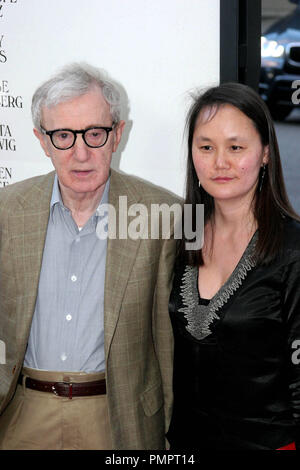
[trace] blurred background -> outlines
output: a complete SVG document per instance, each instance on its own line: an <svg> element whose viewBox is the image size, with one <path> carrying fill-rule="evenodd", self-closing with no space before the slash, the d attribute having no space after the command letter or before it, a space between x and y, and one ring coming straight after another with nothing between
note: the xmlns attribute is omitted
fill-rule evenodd
<svg viewBox="0 0 300 470"><path fill-rule="evenodd" d="M300 0L262 0L262 18L261 67L259 90L261 95L267 103L272 113L275 123L282 160L284 174L289 198L296 211L300 214L300 105L296 102L300 100ZM294 96L293 103L290 96Z"/></svg>

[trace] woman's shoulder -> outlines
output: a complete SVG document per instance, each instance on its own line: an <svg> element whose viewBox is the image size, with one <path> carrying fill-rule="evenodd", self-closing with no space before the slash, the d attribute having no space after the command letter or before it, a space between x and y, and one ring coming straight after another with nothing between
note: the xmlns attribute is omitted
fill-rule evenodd
<svg viewBox="0 0 300 470"><path fill-rule="evenodd" d="M187 264L186 265L186 260L181 256L180 256L176 258L176 260L174 268L174 277L176 281L180 283L186 270Z"/></svg>
<svg viewBox="0 0 300 470"><path fill-rule="evenodd" d="M283 241L283 247L284 251L292 252L296 254L300 255L300 221L285 216L284 222Z"/></svg>

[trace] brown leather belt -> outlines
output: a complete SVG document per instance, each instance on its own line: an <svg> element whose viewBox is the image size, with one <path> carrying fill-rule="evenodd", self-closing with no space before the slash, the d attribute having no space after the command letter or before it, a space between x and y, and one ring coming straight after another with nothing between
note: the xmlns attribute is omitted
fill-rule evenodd
<svg viewBox="0 0 300 470"><path fill-rule="evenodd" d="M97 381L80 383L62 382L51 382L36 380L26 376L25 381L25 386L30 389L38 391L52 393L58 396L65 397L72 399L72 397L89 396L96 395L101 395L106 393L106 383L105 379ZM21 373L17 382L22 385L24 376Z"/></svg>

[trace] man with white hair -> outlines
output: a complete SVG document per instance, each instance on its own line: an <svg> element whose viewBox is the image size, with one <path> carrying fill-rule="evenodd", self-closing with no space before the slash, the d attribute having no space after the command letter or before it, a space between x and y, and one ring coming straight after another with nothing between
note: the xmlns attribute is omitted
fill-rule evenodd
<svg viewBox="0 0 300 470"><path fill-rule="evenodd" d="M118 227L112 227L113 222L124 219L124 214L119 214L119 196L126 197L128 206L141 204L150 211L151 203L172 205L175 199L164 191L137 179L111 170L111 159L120 142L125 123L120 117L120 95L115 85L99 70L87 65L71 64L38 88L31 101L34 131L47 157L51 158L55 171L49 174L28 179L0 190L0 337L6 344L6 364L0 366L0 449L164 449L172 398L172 335L168 312L168 303L175 248L173 239L118 236ZM99 226L110 233L116 231L116 237L100 237ZM105 210L108 210L108 227L105 228Z"/></svg>

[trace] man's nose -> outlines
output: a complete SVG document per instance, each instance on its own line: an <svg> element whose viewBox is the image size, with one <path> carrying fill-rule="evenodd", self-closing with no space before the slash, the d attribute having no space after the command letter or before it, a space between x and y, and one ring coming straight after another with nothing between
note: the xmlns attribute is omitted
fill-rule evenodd
<svg viewBox="0 0 300 470"><path fill-rule="evenodd" d="M89 158L90 150L88 146L85 143L83 139L82 134L77 134L77 136L73 149L73 155L76 159L80 161L84 161L88 159Z"/></svg>

